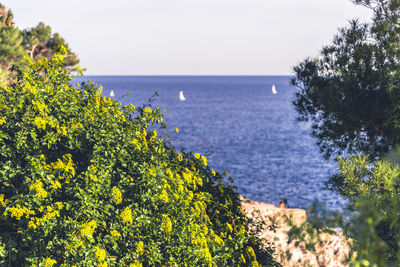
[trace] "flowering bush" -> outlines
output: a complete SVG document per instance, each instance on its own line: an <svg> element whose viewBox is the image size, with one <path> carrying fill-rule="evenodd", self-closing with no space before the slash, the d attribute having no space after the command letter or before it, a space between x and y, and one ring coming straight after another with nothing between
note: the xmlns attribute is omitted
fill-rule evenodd
<svg viewBox="0 0 400 267"><path fill-rule="evenodd" d="M102 96L100 87L91 82L75 86L71 85L72 76L63 69L64 55L56 54L51 60L44 59L35 63L31 62L30 71L19 73L17 82L0 90L0 264L14 266L38 265L43 266L202 266L243 266L276 265L271 256L271 249L262 247L260 240L250 233L247 218L241 209L239 197L233 187L222 183L223 176L208 167L206 159L203 155L178 152L169 144L165 126L160 110L149 107L137 108L131 104L124 106L110 98Z"/></svg>

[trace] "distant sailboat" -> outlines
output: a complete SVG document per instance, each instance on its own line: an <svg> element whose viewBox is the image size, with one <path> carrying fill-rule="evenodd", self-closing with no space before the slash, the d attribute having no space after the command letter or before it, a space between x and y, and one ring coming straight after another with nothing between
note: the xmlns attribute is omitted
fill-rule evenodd
<svg viewBox="0 0 400 267"><path fill-rule="evenodd" d="M112 90L111 89L110 96L110 97L114 97L115 95L114 91Z"/></svg>
<svg viewBox="0 0 400 267"><path fill-rule="evenodd" d="M179 100L181 101L185 101L186 99L184 95L182 89L179 93Z"/></svg>
<svg viewBox="0 0 400 267"><path fill-rule="evenodd" d="M272 85L272 94L277 94L277 91L275 85Z"/></svg>

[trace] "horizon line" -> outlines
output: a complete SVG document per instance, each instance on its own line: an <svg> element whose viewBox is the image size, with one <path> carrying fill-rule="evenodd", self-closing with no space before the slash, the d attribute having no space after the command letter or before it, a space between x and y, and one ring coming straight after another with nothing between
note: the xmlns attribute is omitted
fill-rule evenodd
<svg viewBox="0 0 400 267"><path fill-rule="evenodd" d="M277 77L281 77L296 76L293 74L269 74L265 75L259 74L249 74L251 75L243 74L84 74L83 76L79 76L77 77L92 76L117 76L121 77L124 76L129 77L127 76L156 77L154 76L161 77L180 77L184 76L191 77L244 77L269 77L273 76Z"/></svg>

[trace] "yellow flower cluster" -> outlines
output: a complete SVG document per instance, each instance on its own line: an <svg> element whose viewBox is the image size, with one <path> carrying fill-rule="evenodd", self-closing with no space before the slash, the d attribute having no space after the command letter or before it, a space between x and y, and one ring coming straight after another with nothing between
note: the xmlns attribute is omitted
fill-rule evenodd
<svg viewBox="0 0 400 267"><path fill-rule="evenodd" d="M70 126L70 128L74 131L78 130L81 126L81 123L77 122L79 123L75 123Z"/></svg>
<svg viewBox="0 0 400 267"><path fill-rule="evenodd" d="M93 235L93 231L97 228L97 224L95 220L92 220L80 226L84 227L82 228L80 232L82 237L91 236Z"/></svg>
<svg viewBox="0 0 400 267"><path fill-rule="evenodd" d="M130 208L131 207L126 207L122 213L121 213L120 217L121 217L123 222L126 223L128 223L132 224L133 223L132 216L132 212Z"/></svg>
<svg viewBox="0 0 400 267"><path fill-rule="evenodd" d="M44 262L45 266L46 267L51 267L58 262L55 260L50 258L46 258Z"/></svg>
<svg viewBox="0 0 400 267"><path fill-rule="evenodd" d="M233 233L232 232L233 230L232 225L227 222L226 224L226 228L227 232Z"/></svg>
<svg viewBox="0 0 400 267"><path fill-rule="evenodd" d="M163 215L163 217L162 221L161 226L165 231L167 233L171 233L172 231L172 223L168 215Z"/></svg>
<svg viewBox="0 0 400 267"><path fill-rule="evenodd" d="M114 187L112 190L113 201L117 204L120 204L121 203L123 198L122 197L122 193L119 188Z"/></svg>
<svg viewBox="0 0 400 267"><path fill-rule="evenodd" d="M198 154L200 153L195 153L195 155L194 155L196 159L200 160L204 166L207 166L207 158L205 156Z"/></svg>
<svg viewBox="0 0 400 267"><path fill-rule="evenodd" d="M29 188L30 191L35 190L36 192L36 196L40 198L46 198L48 194L46 190L43 189L43 184L40 180L36 180L35 183L31 184Z"/></svg>
<svg viewBox="0 0 400 267"><path fill-rule="evenodd" d="M72 159L72 155L70 154L67 154L63 155L62 160L61 159L57 159L57 161L50 164L43 166L47 170L52 170L54 174L58 173L59 172L64 172L68 173L68 175L66 179L66 183L69 183L69 179L74 176L75 176L75 172L74 163ZM62 178L64 177L59 177Z"/></svg>
<svg viewBox="0 0 400 267"><path fill-rule="evenodd" d="M141 147L139 141L137 139L133 139L131 143L136 147L136 149L140 151L141 149Z"/></svg>
<svg viewBox="0 0 400 267"><path fill-rule="evenodd" d="M241 256L241 261L244 263L246 263L246 260L243 254L241 254L240 258Z"/></svg>
<svg viewBox="0 0 400 267"><path fill-rule="evenodd" d="M61 210L64 206L62 202L55 202L57 203L53 203L57 206L58 210L54 210L51 206L48 206L47 205L45 214L40 218L33 218L29 221L28 226L30 228L36 229L38 227L45 223L45 222L50 220L55 217L60 217L60 213L59 210ZM39 212L43 212L44 211L44 207L40 207L39 210Z"/></svg>
<svg viewBox="0 0 400 267"><path fill-rule="evenodd" d="M50 187L55 190L58 189L62 188L61 187L61 185L59 181L50 181L51 185Z"/></svg>
<svg viewBox="0 0 400 267"><path fill-rule="evenodd" d="M222 238L217 235L215 235L215 241L218 245L223 246L224 246L224 242Z"/></svg>
<svg viewBox="0 0 400 267"><path fill-rule="evenodd" d="M99 262L103 262L106 258L106 250L103 249L99 247L96 247L96 251L95 254L96 258Z"/></svg>
<svg viewBox="0 0 400 267"><path fill-rule="evenodd" d="M161 195L160 193L159 197L163 202L168 202L169 199L167 191L164 189L163 188Z"/></svg>
<svg viewBox="0 0 400 267"><path fill-rule="evenodd" d="M34 215L35 213L35 211L31 210L26 207L22 206L19 204L17 204L16 207L13 207L9 209L11 215L9 216L14 217L18 220L19 220L25 215L26 218L29 218L30 215ZM8 213L3 214L6 216L7 214Z"/></svg>
<svg viewBox="0 0 400 267"><path fill-rule="evenodd" d="M111 233L111 235L117 237L121 237L121 235L118 231L114 230L112 230Z"/></svg>
<svg viewBox="0 0 400 267"><path fill-rule="evenodd" d="M37 107L37 109L41 112L46 108L45 104L39 101L32 100L32 104L36 107Z"/></svg>
<svg viewBox="0 0 400 267"><path fill-rule="evenodd" d="M6 207L6 206L8 202L8 201L9 200L5 199L5 195L4 194L0 194L0 202L1 206Z"/></svg>
<svg viewBox="0 0 400 267"><path fill-rule="evenodd" d="M249 246L246 248L246 250L248 257L254 261L256 261L256 256L253 248Z"/></svg>
<svg viewBox="0 0 400 267"><path fill-rule="evenodd" d="M148 107L144 108L143 110L146 116L149 115L147 114L152 112L152 109Z"/></svg>
<svg viewBox="0 0 400 267"><path fill-rule="evenodd" d="M179 162L183 161L183 158L182 153L179 153L177 156L177 158Z"/></svg>
<svg viewBox="0 0 400 267"><path fill-rule="evenodd" d="M154 177L156 177L156 176L155 172L151 169L148 169L149 174Z"/></svg>
<svg viewBox="0 0 400 267"><path fill-rule="evenodd" d="M142 255L144 252L144 243L141 241L139 241L136 248L136 253L140 255Z"/></svg>
<svg viewBox="0 0 400 267"><path fill-rule="evenodd" d="M143 266L142 263L137 260L134 260L136 261L128 266L131 267L142 267Z"/></svg>
<svg viewBox="0 0 400 267"><path fill-rule="evenodd" d="M0 117L0 125L4 124L6 122L6 118L4 117Z"/></svg>
<svg viewBox="0 0 400 267"><path fill-rule="evenodd" d="M46 130L47 120L46 118L42 117L35 117L34 121L33 119L33 124L39 129Z"/></svg>
<svg viewBox="0 0 400 267"><path fill-rule="evenodd" d="M216 176L216 172L212 169L211 170L211 174L214 176Z"/></svg>
<svg viewBox="0 0 400 267"><path fill-rule="evenodd" d="M98 263L97 267L108 267L108 266L107 262L104 262L99 264Z"/></svg>

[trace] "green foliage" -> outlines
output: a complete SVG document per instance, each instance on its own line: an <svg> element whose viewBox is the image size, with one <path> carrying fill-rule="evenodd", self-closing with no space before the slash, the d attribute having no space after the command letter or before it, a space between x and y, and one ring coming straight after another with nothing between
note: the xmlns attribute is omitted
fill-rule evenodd
<svg viewBox="0 0 400 267"><path fill-rule="evenodd" d="M12 65L20 65L22 61L23 57L25 53L22 44L22 38L18 29L14 26L13 15L11 10L7 10L4 6L0 4L0 67L4 70L8 71Z"/></svg>
<svg viewBox="0 0 400 267"><path fill-rule="evenodd" d="M241 207L239 196L233 187L222 183L223 176L208 167L206 158L200 154L179 153L169 144L161 111L147 106L137 108L131 104L124 107L112 99L101 95L101 88L91 82L75 86L71 85L72 76L63 69L64 55L56 54L54 58L40 60L30 65L30 71L20 73L16 84L0 89L0 205L0 261L2 265L17 266L35 265L46 266L143 266L277 266L271 256L272 250L263 246L258 238L249 232L249 222Z"/></svg>
<svg viewBox="0 0 400 267"><path fill-rule="evenodd" d="M23 44L24 48L29 52L30 57L36 61L44 58L48 58L52 56L55 52L59 52L59 50L62 46L66 48L68 54L65 59L65 66L70 68L78 64L79 60L76 54L72 53L72 52L68 45L62 37L57 33L52 34L50 26L46 25L41 21L37 26L22 31L23 40Z"/></svg>
<svg viewBox="0 0 400 267"><path fill-rule="evenodd" d="M294 68L296 76L293 80L293 84L300 88L293 103L299 115L298 120L312 121L312 135L317 138L317 143L326 158L348 153L361 152L374 156L379 156L391 149L394 145L400 142L400 129L399 125L400 109L400 80L399 19L400 14L399 1L378 1L358 0L354 2L370 7L374 10L374 18L371 24L360 24L357 20L351 21L349 27L341 29L334 39L332 44L323 48L320 55L314 59L307 59Z"/></svg>
<svg viewBox="0 0 400 267"><path fill-rule="evenodd" d="M12 82L15 78L12 74L11 70L13 65L20 67L20 68L27 67L28 61L23 57L28 56L35 61L37 61L43 58L50 58L55 52L59 52L61 47L65 47L68 53L64 60L64 67L69 70L72 70L75 65L79 63L79 60L76 54L72 53L64 39L57 33L51 33L51 28L42 22L41 22L35 27L21 31L14 26L13 15L11 10L7 9L4 5L0 4L0 86L4 86L8 82Z"/></svg>
<svg viewBox="0 0 400 267"><path fill-rule="evenodd" d="M349 232L350 236L356 240L354 250L357 251L357 261L366 260L379 266L396 265L400 265L400 169L398 165L394 165L390 162L386 160L381 160L372 164L367 160L365 156L353 156L346 160L339 159L340 172L338 176L343 180L340 186L340 193L348 198L350 202L350 207L355 210L351 222L352 226Z"/></svg>

